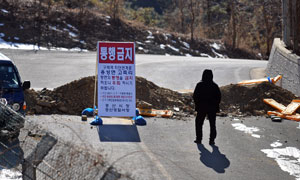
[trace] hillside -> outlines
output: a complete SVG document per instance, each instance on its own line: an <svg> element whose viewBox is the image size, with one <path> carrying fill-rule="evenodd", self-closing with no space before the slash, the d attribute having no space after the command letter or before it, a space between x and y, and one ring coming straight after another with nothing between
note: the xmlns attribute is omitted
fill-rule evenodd
<svg viewBox="0 0 300 180"><path fill-rule="evenodd" d="M199 39L195 39L193 44L188 36L170 32L162 29L148 27L132 21L115 19L92 8L87 7L81 8L70 8L58 4L50 5L42 3L36 3L36 1L4 1L0 6L0 44L8 44L12 47L22 44L32 44L39 47L52 48L61 47L69 49L75 48L83 50L96 50L96 43L99 41L132 41L136 43L136 53L151 54L179 55L188 56L219 57L258 59L259 57L245 51L238 49L232 50L225 47L221 41Z"/></svg>

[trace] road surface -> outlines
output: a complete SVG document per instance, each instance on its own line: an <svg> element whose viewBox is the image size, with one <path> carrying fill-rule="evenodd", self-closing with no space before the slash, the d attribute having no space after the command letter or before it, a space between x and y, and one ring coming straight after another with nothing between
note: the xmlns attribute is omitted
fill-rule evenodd
<svg viewBox="0 0 300 180"><path fill-rule="evenodd" d="M236 83L242 80L250 79L250 70L256 68L265 68L268 61L250 60L224 59L218 59L194 57L150 55L138 55L136 57L136 75L144 77L149 80L160 86L174 90L180 90L193 89L197 82L201 79L203 70L208 68L213 70L215 82L222 86L232 83ZM76 52L65 52L39 51L35 54L33 51L17 50L2 50L1 52L3 53L13 60L17 66L23 80L30 80L33 88L41 89L42 88L54 88L60 86L77 79L88 76L95 75L96 59L96 52L84 52L80 53Z"/></svg>
<svg viewBox="0 0 300 180"><path fill-rule="evenodd" d="M131 120L116 118L104 118L104 126L90 128L89 122L82 122L79 116L67 116L53 115L49 116L27 116L28 120L38 124L52 132L64 141L69 141L83 147L97 151L103 156L108 164L117 168L120 172L131 175L135 179L141 179L145 180L158 179L190 180L197 179L221 179L246 180L250 179L291 180L300 178L299 140L300 134L299 123L286 120L280 123L275 123L264 117L249 117L245 118L223 117L217 117L217 127L218 135L215 146L208 146L209 129L208 122L204 123L203 146L197 146L193 141L195 137L193 116L184 121L182 120L155 118L146 118L148 126L135 126ZM215 80L220 86L246 79L250 79L250 71L255 68L266 68L267 61L258 61L223 59L216 59L164 56L137 55L136 74L145 78L161 86L176 90L193 89L195 85L201 78L202 71L207 68L214 70ZM95 53L91 52L87 53L55 52L41 51L35 54L31 51L15 51L7 50L3 52L15 61L23 79L31 80L33 88L54 88L76 79L95 74Z"/></svg>

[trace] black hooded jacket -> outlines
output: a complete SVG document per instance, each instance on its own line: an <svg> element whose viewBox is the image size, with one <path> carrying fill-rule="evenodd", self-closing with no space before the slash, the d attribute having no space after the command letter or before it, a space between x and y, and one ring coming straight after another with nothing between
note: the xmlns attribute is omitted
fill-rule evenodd
<svg viewBox="0 0 300 180"><path fill-rule="evenodd" d="M220 90L218 86L214 81L213 83L213 74L211 70L209 70L205 69L202 76L202 81L198 83L194 91L193 97L195 104L195 109L197 112L202 111L209 111L218 112L219 110L219 106L221 99L221 94Z"/></svg>

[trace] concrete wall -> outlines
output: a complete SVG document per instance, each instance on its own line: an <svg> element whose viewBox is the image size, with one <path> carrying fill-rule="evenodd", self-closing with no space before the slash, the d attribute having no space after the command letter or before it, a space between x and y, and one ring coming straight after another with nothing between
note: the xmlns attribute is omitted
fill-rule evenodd
<svg viewBox="0 0 300 180"><path fill-rule="evenodd" d="M292 53L290 50L286 49L284 43L278 38L277 37L274 41L271 52L269 60L266 71L266 74L271 77L277 76L279 74L283 75L282 82L281 80L282 86L282 87L294 93L295 95L300 96L300 57Z"/></svg>

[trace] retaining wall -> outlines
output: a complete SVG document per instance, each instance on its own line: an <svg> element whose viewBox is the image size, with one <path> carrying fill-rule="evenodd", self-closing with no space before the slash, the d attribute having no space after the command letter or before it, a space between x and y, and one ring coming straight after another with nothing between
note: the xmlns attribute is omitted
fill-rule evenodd
<svg viewBox="0 0 300 180"><path fill-rule="evenodd" d="M285 44L278 38L274 39L274 40L266 71L267 75L271 77L278 76L276 75L281 74L283 77L281 83L282 87L294 93L295 95L300 96L300 57L295 54L294 54L289 50L285 48Z"/></svg>

